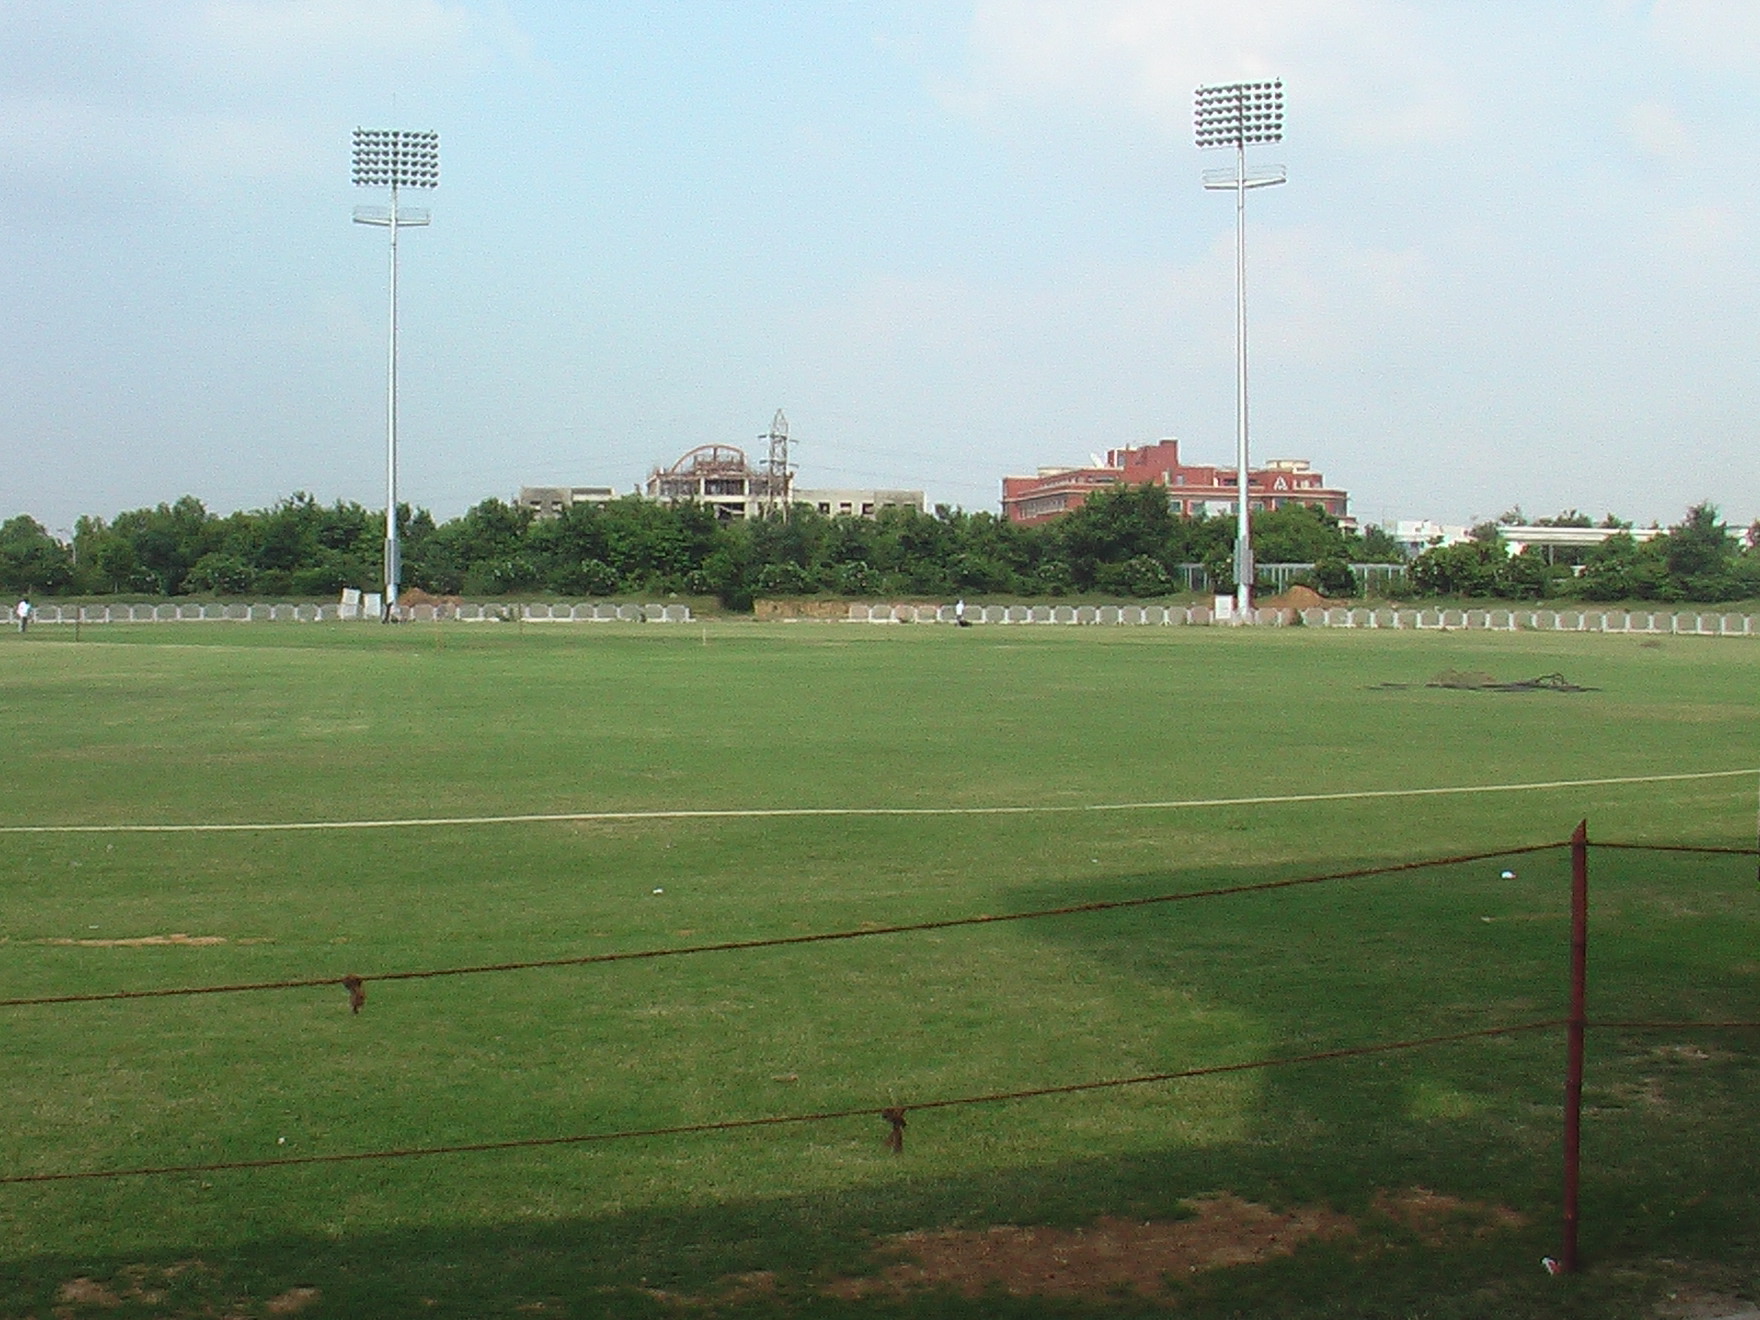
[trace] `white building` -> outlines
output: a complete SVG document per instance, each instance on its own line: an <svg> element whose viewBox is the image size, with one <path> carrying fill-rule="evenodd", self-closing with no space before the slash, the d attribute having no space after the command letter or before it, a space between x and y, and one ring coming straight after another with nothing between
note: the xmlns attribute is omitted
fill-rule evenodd
<svg viewBox="0 0 1760 1320"><path fill-rule="evenodd" d="M792 492L792 503L809 505L826 516L847 515L873 519L884 508L911 508L920 513L927 512L925 491L916 490L844 489L797 489Z"/></svg>

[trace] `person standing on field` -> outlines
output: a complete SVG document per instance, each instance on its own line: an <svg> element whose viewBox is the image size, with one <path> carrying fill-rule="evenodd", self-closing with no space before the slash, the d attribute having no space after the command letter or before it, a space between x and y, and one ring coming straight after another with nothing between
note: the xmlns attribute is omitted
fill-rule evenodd
<svg viewBox="0 0 1760 1320"><path fill-rule="evenodd" d="M19 600L14 610L18 630L21 635L26 632L33 610L27 596Z"/></svg>

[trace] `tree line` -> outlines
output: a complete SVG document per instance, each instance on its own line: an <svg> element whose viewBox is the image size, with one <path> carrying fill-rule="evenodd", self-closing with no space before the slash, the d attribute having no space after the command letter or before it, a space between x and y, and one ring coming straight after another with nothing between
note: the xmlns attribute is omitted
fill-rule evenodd
<svg viewBox="0 0 1760 1320"><path fill-rule="evenodd" d="M481 597L543 593L577 597L678 594L716 597L728 608L745 609L757 596L1169 596L1186 590L1182 565L1202 564L1220 589L1230 586L1235 519L1174 514L1163 489L1148 485L1108 487L1059 520L1023 527L989 511L885 509L874 519L825 515L799 504L785 516L724 523L705 505L660 503L636 497L574 506L549 519L493 498L444 523L420 508L397 510L405 586L436 594ZM298 492L266 509L216 515L193 496L104 518L79 518L71 543L59 541L27 514L0 524L0 591L49 595L245 596L332 597L345 587L373 588L381 579L383 515L350 501L324 505ZM1492 525L1467 545L1429 548L1410 563L1406 595L1726 600L1760 593L1760 553L1723 526L1711 505L1700 505L1667 534L1642 544L1623 534L1583 553L1506 555ZM1309 583L1327 595L1357 595L1351 563L1405 563L1399 547L1382 529L1351 530L1316 506L1288 506L1254 515L1251 540L1259 563L1312 563Z"/></svg>
<svg viewBox="0 0 1760 1320"><path fill-rule="evenodd" d="M1641 541L1632 535L1630 525L1610 516L1600 525L1615 533L1598 545L1571 549L1531 546L1510 555L1498 536L1498 523L1475 526L1471 540L1457 545L1430 548L1413 560L1409 571L1414 594L1523 600L1574 598L1592 602L1638 601L1714 603L1760 596L1760 520L1739 537L1719 517L1716 506L1702 502L1689 509L1684 519L1664 533ZM1535 519L1535 525L1590 527L1590 519L1572 511L1552 519ZM1499 519L1504 524L1526 522L1518 508Z"/></svg>

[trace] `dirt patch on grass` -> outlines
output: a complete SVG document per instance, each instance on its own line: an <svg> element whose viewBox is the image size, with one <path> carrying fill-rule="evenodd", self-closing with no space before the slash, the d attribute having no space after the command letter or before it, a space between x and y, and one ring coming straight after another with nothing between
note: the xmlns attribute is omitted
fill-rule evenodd
<svg viewBox="0 0 1760 1320"><path fill-rule="evenodd" d="M163 1303L174 1281L186 1274L207 1272L208 1267L203 1261L191 1259L165 1266L131 1265L124 1267L116 1278L108 1284L86 1276L78 1276L60 1285L57 1291L57 1317L71 1317L75 1312L71 1308L116 1308L124 1305L153 1307Z"/></svg>
<svg viewBox="0 0 1760 1320"><path fill-rule="evenodd" d="M1667 1320L1752 1320L1760 1315L1760 1309L1750 1302L1735 1295L1686 1285L1671 1290L1656 1309L1656 1315Z"/></svg>
<svg viewBox="0 0 1760 1320"><path fill-rule="evenodd" d="M267 1301L266 1306L267 1312L272 1315L293 1315L318 1303L321 1297L321 1291L314 1287L301 1286L288 1289Z"/></svg>
<svg viewBox="0 0 1760 1320"><path fill-rule="evenodd" d="M63 1283L57 1291L57 1301L65 1305L94 1306L109 1308L121 1305L123 1299L119 1294L105 1285L88 1277L80 1276Z"/></svg>
<svg viewBox="0 0 1760 1320"><path fill-rule="evenodd" d="M1169 1283L1214 1269L1248 1265L1291 1254L1307 1241L1358 1237L1364 1230L1354 1218L1321 1206L1280 1211L1225 1193L1190 1200L1191 1218L1145 1222L1106 1216L1083 1228L1002 1226L972 1230L915 1231L891 1237L876 1247L876 1274L838 1278L811 1290L820 1296L843 1300L894 1299L942 1289L975 1299L995 1290L1014 1296L1086 1301L1114 1300L1127 1296L1166 1300ZM1513 1209L1469 1201L1422 1187L1380 1192L1372 1203L1376 1215L1410 1230L1425 1246L1441 1246L1522 1226L1527 1220ZM683 1308L747 1303L793 1290L768 1271L728 1277L707 1297L644 1289L654 1299Z"/></svg>
<svg viewBox="0 0 1760 1320"><path fill-rule="evenodd" d="M1223 1266L1247 1264L1292 1252L1300 1243L1313 1238L1349 1234L1355 1227L1350 1218L1329 1210L1309 1208L1280 1212L1225 1194L1192 1201L1196 1214L1187 1220L1146 1222L1108 1217L1079 1229L1001 1226L990 1229L908 1233L890 1240L883 1251L898 1258L873 1277L839 1280L822 1291L846 1299L903 1294L921 1289L944 1288L975 1297L997 1287L1014 1296L1094 1297L1129 1292L1159 1294L1168 1279Z"/></svg>
<svg viewBox="0 0 1760 1320"><path fill-rule="evenodd" d="M1461 1236L1483 1237L1495 1232L1525 1225L1526 1217L1509 1208L1468 1201L1420 1187L1379 1193L1373 1203L1377 1212L1413 1231L1426 1245L1440 1246Z"/></svg>

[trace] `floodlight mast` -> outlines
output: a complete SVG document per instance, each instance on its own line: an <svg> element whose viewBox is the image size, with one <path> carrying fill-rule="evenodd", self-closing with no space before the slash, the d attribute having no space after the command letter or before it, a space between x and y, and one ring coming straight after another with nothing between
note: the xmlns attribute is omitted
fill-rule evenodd
<svg viewBox="0 0 1760 1320"><path fill-rule="evenodd" d="M434 188L439 183L438 134L432 131L355 129L353 141L353 182L358 186L389 188L390 207L355 207L354 222L388 229L390 257L387 413L387 494L382 621L391 622L395 617L401 569L397 524L398 248L398 230L429 225L430 215L424 208L399 208L399 188Z"/></svg>
<svg viewBox="0 0 1760 1320"><path fill-rule="evenodd" d="M1245 146L1281 142L1284 93L1281 80L1199 87L1195 93L1195 144L1201 149L1233 147L1236 159L1234 169L1205 170L1202 177L1205 189L1235 191L1237 202L1236 282L1237 462L1237 531L1235 560L1237 620L1249 621L1255 568L1250 538L1250 516L1246 320L1245 198L1247 190L1284 183L1287 177L1282 165L1249 174L1245 163Z"/></svg>

